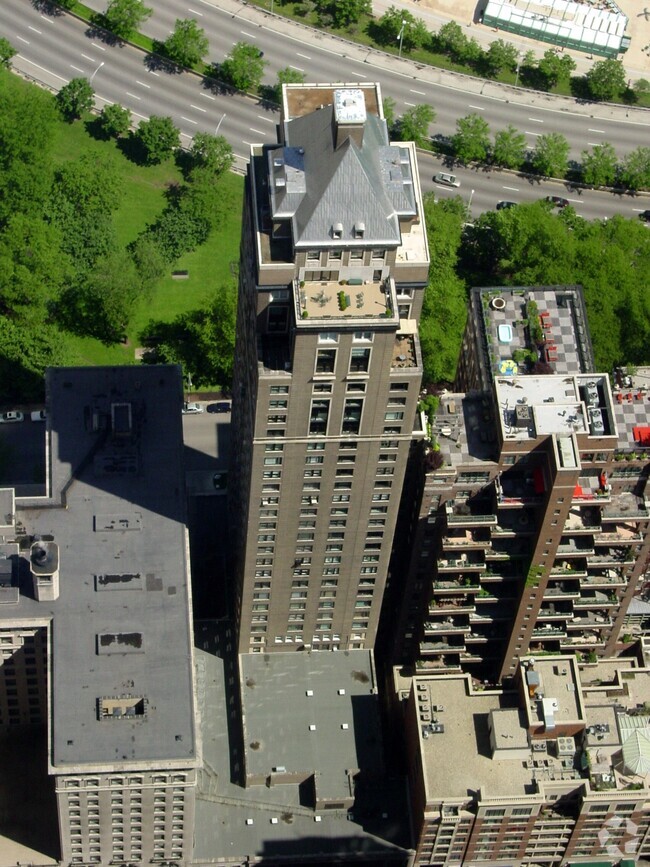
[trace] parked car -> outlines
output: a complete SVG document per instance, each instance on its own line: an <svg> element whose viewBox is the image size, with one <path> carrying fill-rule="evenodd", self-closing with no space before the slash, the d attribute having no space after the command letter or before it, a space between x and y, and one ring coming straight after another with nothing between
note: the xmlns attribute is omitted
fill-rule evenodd
<svg viewBox="0 0 650 867"><path fill-rule="evenodd" d="M516 202L503 200L498 202L496 206L496 210L499 211L504 209L508 209L516 206L517 204Z"/></svg>
<svg viewBox="0 0 650 867"><path fill-rule="evenodd" d="M647 222L650 222L650 209L646 209L639 214L639 218Z"/></svg>
<svg viewBox="0 0 650 867"><path fill-rule="evenodd" d="M205 408L200 404L195 402L189 403L187 402L183 404L182 414L199 414L204 412Z"/></svg>
<svg viewBox="0 0 650 867"><path fill-rule="evenodd" d="M231 412L231 403L228 401L220 401L210 405L208 408L209 411L217 413L227 413Z"/></svg>
<svg viewBox="0 0 650 867"><path fill-rule="evenodd" d="M546 197L546 201L552 204L554 207L563 208L569 205L569 201L563 197L551 195Z"/></svg>
<svg viewBox="0 0 650 867"><path fill-rule="evenodd" d="M438 172L433 179L435 182L454 187L460 187L460 182L454 174L443 172Z"/></svg>
<svg viewBox="0 0 650 867"><path fill-rule="evenodd" d="M22 422L24 419L24 414L20 411L8 411L0 414L0 423L9 423Z"/></svg>
<svg viewBox="0 0 650 867"><path fill-rule="evenodd" d="M45 422L47 418L47 414L45 410L41 409L42 410L32 411L30 415L31 421L36 422Z"/></svg>

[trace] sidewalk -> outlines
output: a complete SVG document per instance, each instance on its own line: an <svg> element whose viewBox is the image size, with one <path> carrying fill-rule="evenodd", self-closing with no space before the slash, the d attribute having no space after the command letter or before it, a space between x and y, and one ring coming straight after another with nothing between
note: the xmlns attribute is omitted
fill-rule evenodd
<svg viewBox="0 0 650 867"><path fill-rule="evenodd" d="M558 96L502 84L450 71L428 66L350 42L247 4L241 0L202 0L228 13L240 20L282 34L303 45L307 43L313 44L340 57L343 62L347 57L367 63L369 70L366 80L375 80L372 68L387 69L426 84L435 85L467 93L472 93L507 102L619 122L632 121L650 126L650 109L593 102L581 102L569 97ZM416 3L401 0L392 0L395 5L412 8ZM420 15L421 10L418 4L415 14ZM421 2L436 2L436 0L421 0ZM491 41L498 36L489 31L492 35ZM500 33L504 38L509 34ZM380 4L375 0L376 7Z"/></svg>

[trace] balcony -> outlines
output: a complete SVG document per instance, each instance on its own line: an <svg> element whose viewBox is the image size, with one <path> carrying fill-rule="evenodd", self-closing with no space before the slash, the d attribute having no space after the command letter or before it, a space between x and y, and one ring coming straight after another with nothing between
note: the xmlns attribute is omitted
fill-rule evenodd
<svg viewBox="0 0 650 867"><path fill-rule="evenodd" d="M425 635L429 636L439 634L463 634L470 631L470 626L466 623L458 623L453 621L452 618L447 618L447 621L428 621L424 623L424 629ZM447 622L451 620L452 622Z"/></svg>
<svg viewBox="0 0 650 867"><path fill-rule="evenodd" d="M579 578L587 576L587 569L586 562L562 561L554 563L550 572L550 577L556 577L560 576L570 578Z"/></svg>
<svg viewBox="0 0 650 867"><path fill-rule="evenodd" d="M454 593L456 592L466 594L473 591L477 592L480 588L478 583L468 583L458 580L444 580L434 582L433 590L434 594L439 593Z"/></svg>
<svg viewBox="0 0 650 867"><path fill-rule="evenodd" d="M584 503L599 503L597 504L609 503L611 499L611 490L606 478L606 474L593 475L580 477L574 489L572 499L572 504L577 505Z"/></svg>
<svg viewBox="0 0 650 867"><path fill-rule="evenodd" d="M535 530L535 519L534 510L521 509L517 510L504 509L498 513L498 523L492 532L506 537L512 537L525 534L532 534Z"/></svg>
<svg viewBox="0 0 650 867"><path fill-rule="evenodd" d="M580 598L580 589L578 584L573 585L569 585L563 582L561 585L551 586L547 587L544 594L544 599L561 599L574 600Z"/></svg>
<svg viewBox="0 0 650 867"><path fill-rule="evenodd" d="M458 571L480 571L485 570L486 566L484 561L478 553L473 555L464 553L456 557L443 558L439 559L437 564L439 572Z"/></svg>
<svg viewBox="0 0 650 867"><path fill-rule="evenodd" d="M586 556L594 553L593 541L582 537L564 539L558 546L557 553L567 557L578 556Z"/></svg>
<svg viewBox="0 0 650 867"><path fill-rule="evenodd" d="M462 670L458 660L449 658L443 656L425 660L416 660L416 671L420 673L424 672L445 673L443 674L454 673L460 673Z"/></svg>
<svg viewBox="0 0 650 867"><path fill-rule="evenodd" d="M489 639L487 636L477 633L472 632L465 636L465 641L466 645L471 644L487 643Z"/></svg>
<svg viewBox="0 0 650 867"><path fill-rule="evenodd" d="M442 542L443 550L461 548L489 548L492 544L489 536L489 532L486 528L485 530L473 530L455 531L443 537Z"/></svg>
<svg viewBox="0 0 650 867"><path fill-rule="evenodd" d="M540 470L536 470L526 475L514 474L505 474L495 480L497 502L501 508L511 508L537 504L543 502L543 477Z"/></svg>
<svg viewBox="0 0 650 867"><path fill-rule="evenodd" d="M504 610L501 606L496 604L498 601L495 597L487 596L477 600L477 602L481 601L485 602L477 609L477 613L470 614L469 621L470 625L481 624L488 624L500 621L508 621L511 617L511 611L508 609Z"/></svg>
<svg viewBox="0 0 650 867"><path fill-rule="evenodd" d="M574 608L612 607L618 604L618 599L614 593L612 598L602 591L595 590L583 593L574 603Z"/></svg>
<svg viewBox="0 0 650 867"><path fill-rule="evenodd" d="M448 525L473 527L471 526L495 526L497 522L496 516L491 512L487 503L483 502L449 500L445 505L446 516Z"/></svg>
<svg viewBox="0 0 650 867"><path fill-rule="evenodd" d="M600 574L595 574L591 573L585 578L581 579L581 587L588 586L596 587L600 586L613 587L624 587L628 583L621 573L613 569L609 569Z"/></svg>
<svg viewBox="0 0 650 867"><path fill-rule="evenodd" d="M608 550L600 550L598 554L594 554L588 557L587 560L589 566L619 566L627 562L632 562L633 558L633 554L629 549L623 548L611 548Z"/></svg>
<svg viewBox="0 0 650 867"><path fill-rule="evenodd" d="M476 609L474 604L466 600L460 599L451 599L447 600L436 600L435 605L430 605L428 610L430 617L447 612L456 613L465 613L474 612Z"/></svg>
<svg viewBox="0 0 650 867"><path fill-rule="evenodd" d="M568 606L564 608L556 608L554 604L552 603L541 607L538 614L538 620L566 620L572 618L572 609Z"/></svg>
<svg viewBox="0 0 650 867"><path fill-rule="evenodd" d="M589 648L604 646L605 642L598 633L594 632L588 633L573 634L560 643L561 650L567 650L572 652L577 648Z"/></svg>
<svg viewBox="0 0 650 867"><path fill-rule="evenodd" d="M597 507L577 506L573 506L570 510L563 531L564 533L572 535L582 533L599 533L601 530L601 515L600 511Z"/></svg>
<svg viewBox="0 0 650 867"><path fill-rule="evenodd" d="M619 545L626 544L634 544L643 540L643 534L639 533L634 522L629 523L613 524L607 524L603 525L601 534L595 540L596 545L611 543Z"/></svg>
<svg viewBox="0 0 650 867"><path fill-rule="evenodd" d="M623 492L612 497L611 503L604 508L603 513L603 520L620 519L628 521L634 521L643 519L647 519L650 515L649 503L641 497L629 492Z"/></svg>
<svg viewBox="0 0 650 867"><path fill-rule="evenodd" d="M433 654L435 655L448 653L451 651L458 653L464 649L464 644L451 644L445 641L424 641L419 643L421 655Z"/></svg>
<svg viewBox="0 0 650 867"><path fill-rule="evenodd" d="M546 624L543 626L537 626L532 630L531 637L538 639L550 639L565 638L567 634L566 632L566 628L559 626L553 626L550 624Z"/></svg>
<svg viewBox="0 0 650 867"><path fill-rule="evenodd" d="M613 622L611 618L589 612L588 614L575 615L572 621L567 624L567 630L584 629L595 629L599 630L605 628L611 627Z"/></svg>

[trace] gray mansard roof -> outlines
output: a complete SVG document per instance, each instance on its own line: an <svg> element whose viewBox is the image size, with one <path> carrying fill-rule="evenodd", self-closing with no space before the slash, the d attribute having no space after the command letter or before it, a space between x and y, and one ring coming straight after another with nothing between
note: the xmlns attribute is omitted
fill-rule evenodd
<svg viewBox="0 0 650 867"><path fill-rule="evenodd" d="M331 105L294 119L285 124L286 146L270 149L268 154L272 213L274 220L291 219L294 247L299 248L328 245L397 246L401 243L399 217L415 216L417 212L413 184L413 170L408 149L389 144L385 121L374 114L368 114L363 127L363 139L360 147L350 136L335 149L334 110ZM333 228L340 226L341 234L335 237Z"/></svg>

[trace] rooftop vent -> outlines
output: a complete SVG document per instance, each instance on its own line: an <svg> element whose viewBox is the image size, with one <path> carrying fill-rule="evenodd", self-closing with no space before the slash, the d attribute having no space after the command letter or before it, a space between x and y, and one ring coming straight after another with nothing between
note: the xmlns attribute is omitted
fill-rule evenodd
<svg viewBox="0 0 650 867"><path fill-rule="evenodd" d="M332 237L335 239L341 239L343 232L343 227L342 223L338 222L332 225Z"/></svg>
<svg viewBox="0 0 650 867"><path fill-rule="evenodd" d="M365 233L365 223L361 222L357 222L354 227L354 234L355 238L363 238Z"/></svg>

